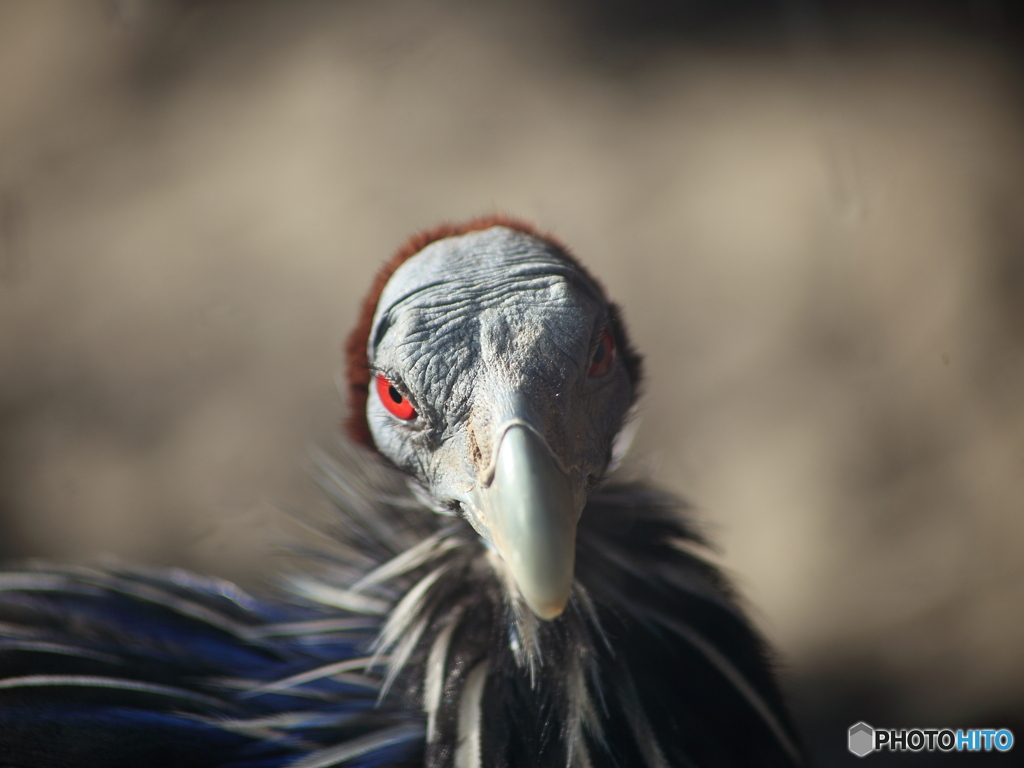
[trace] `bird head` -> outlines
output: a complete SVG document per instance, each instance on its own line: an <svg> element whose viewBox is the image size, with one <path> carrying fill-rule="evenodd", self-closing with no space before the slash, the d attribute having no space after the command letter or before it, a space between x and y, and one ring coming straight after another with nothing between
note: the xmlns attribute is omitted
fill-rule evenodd
<svg viewBox="0 0 1024 768"><path fill-rule="evenodd" d="M349 340L350 434L408 474L437 509L462 515L500 558L529 608L542 619L553 619L564 611L573 583L577 523L588 495L608 469L614 440L638 391L639 360L628 344L616 307L607 301L601 288L560 243L519 221L494 217L425 232L411 239L382 270L365 303L363 318Z"/></svg>

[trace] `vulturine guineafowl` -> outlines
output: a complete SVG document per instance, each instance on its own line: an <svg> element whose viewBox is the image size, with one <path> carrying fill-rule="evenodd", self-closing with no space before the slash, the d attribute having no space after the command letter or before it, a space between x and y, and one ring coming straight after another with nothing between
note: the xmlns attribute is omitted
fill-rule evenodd
<svg viewBox="0 0 1024 768"><path fill-rule="evenodd" d="M257 598L228 583L184 572L30 565L0 573L0 766L19 768L78 766L254 768L268 766L591 767L796 766L803 755L776 685L765 646L737 605L723 576L697 554L702 544L676 498L642 484L615 484L616 440L639 393L641 366L616 307L566 247L517 220L492 217L430 230L411 239L378 274L348 345L349 435L367 449L365 457L318 461L320 481L336 507L335 544L277 596Z"/></svg>

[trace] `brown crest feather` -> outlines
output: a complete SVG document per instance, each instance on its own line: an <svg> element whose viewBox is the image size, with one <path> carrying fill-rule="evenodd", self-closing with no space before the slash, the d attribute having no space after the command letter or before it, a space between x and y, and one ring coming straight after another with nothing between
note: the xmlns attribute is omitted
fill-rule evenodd
<svg viewBox="0 0 1024 768"><path fill-rule="evenodd" d="M370 449L375 448L366 417L366 406L372 375L369 365L367 348L373 319L380 297L389 279L404 262L434 242L447 238L488 229L494 226L502 226L525 233L552 246L557 254L573 265L603 291L600 285L559 240L550 234L543 233L527 221L501 214L493 214L475 218L462 223L447 222L419 232L408 239L378 271L363 301L357 323L348 337L344 349L348 395L348 412L345 427L351 440ZM622 323L620 309L612 303L609 307L610 323L617 347L625 365L633 386L635 401L641 377L641 358L630 346Z"/></svg>

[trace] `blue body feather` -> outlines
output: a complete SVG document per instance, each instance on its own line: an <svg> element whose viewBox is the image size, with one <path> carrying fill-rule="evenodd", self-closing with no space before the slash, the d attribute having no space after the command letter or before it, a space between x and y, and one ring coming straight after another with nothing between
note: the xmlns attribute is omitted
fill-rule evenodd
<svg viewBox="0 0 1024 768"><path fill-rule="evenodd" d="M257 600L230 584L176 571L164 574L39 566L0 574L0 766L122 765L287 766L322 749L362 739L370 748L352 757L377 763L416 754L423 727L420 713L377 704L379 682L364 660L378 622L361 618L337 621L337 611L271 599ZM340 660L354 661L351 675L313 675L303 683L279 688L273 685Z"/></svg>

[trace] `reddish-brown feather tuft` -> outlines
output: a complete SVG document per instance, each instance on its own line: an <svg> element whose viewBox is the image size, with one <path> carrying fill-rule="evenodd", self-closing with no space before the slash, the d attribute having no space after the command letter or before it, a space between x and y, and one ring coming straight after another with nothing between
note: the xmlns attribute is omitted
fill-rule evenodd
<svg viewBox="0 0 1024 768"><path fill-rule="evenodd" d="M373 319L378 302L386 284L398 267L432 243L446 238L488 229L494 226L502 226L525 233L552 246L559 255L588 277L596 285L601 286L578 261L563 243L550 234L543 233L526 221L500 213L475 218L459 224L447 222L419 232L408 239L378 271L363 301L358 321L348 337L344 349L348 390L348 413L345 427L349 437L356 443L375 450L366 417L366 406L372 375L370 370L367 349ZM617 306L610 305L610 314L612 331L633 385L635 399L641 375L641 359L628 343Z"/></svg>

